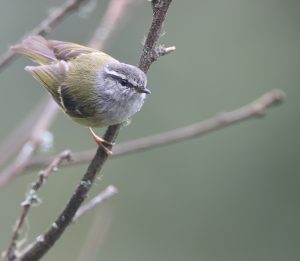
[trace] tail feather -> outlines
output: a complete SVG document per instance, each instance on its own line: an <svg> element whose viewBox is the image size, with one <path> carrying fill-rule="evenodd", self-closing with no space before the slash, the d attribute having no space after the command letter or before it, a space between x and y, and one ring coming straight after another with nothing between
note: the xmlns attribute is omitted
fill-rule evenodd
<svg viewBox="0 0 300 261"><path fill-rule="evenodd" d="M11 49L13 52L21 54L29 58L35 62L39 64L49 64L57 60L53 51L53 50L48 47L47 40L45 39L41 36L31 36L20 42L22 43L11 47Z"/></svg>

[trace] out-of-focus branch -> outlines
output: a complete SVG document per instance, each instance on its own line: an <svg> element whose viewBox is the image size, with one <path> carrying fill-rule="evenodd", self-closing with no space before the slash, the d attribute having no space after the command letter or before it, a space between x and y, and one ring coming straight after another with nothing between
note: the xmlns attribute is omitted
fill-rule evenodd
<svg viewBox="0 0 300 261"><path fill-rule="evenodd" d="M67 150L63 152L52 161L46 169L40 172L38 177L36 181L32 185L30 190L26 198L22 203L22 211L14 229L11 241L9 246L5 254L4 261L14 261L17 257L16 250L17 252L17 241L19 238L20 233L25 220L32 205L37 203L38 201L37 193L51 173L64 161L71 161L71 156L70 151Z"/></svg>
<svg viewBox="0 0 300 261"><path fill-rule="evenodd" d="M42 136L49 127L55 118L58 106L54 101L49 99L45 106L40 113L36 119L33 126L28 126L30 134L26 143L22 147L20 151L15 159L12 164L11 164L2 171L0 175L0 189L4 187L17 175L22 172L27 163L39 144ZM15 145L22 142L22 137L16 137ZM17 146L13 147L17 149Z"/></svg>
<svg viewBox="0 0 300 261"><path fill-rule="evenodd" d="M108 7L100 23L101 26L98 27L88 45L92 48L98 49L102 49L103 47L103 43L105 43L107 39L118 26L119 22L123 16L126 10L132 2L134 0L111 0L109 3Z"/></svg>
<svg viewBox="0 0 300 261"><path fill-rule="evenodd" d="M22 122L17 128L13 130L10 134L0 145L0 166L1 166L14 156L26 142L29 138L31 136L31 132L27 130L32 129L36 122L38 118L40 118L45 112L44 110L47 104L48 99L48 95L47 97L44 97L32 111Z"/></svg>
<svg viewBox="0 0 300 261"><path fill-rule="evenodd" d="M50 33L67 15L71 14L78 9L81 4L88 1L89 0L67 0L63 5L57 8L49 14L49 16L45 19L30 32L26 35L45 35ZM0 60L0 72L7 66L17 57L15 53L14 53L10 50L7 51L7 52L1 55ZM21 39L19 42L23 41Z"/></svg>
<svg viewBox="0 0 300 261"><path fill-rule="evenodd" d="M99 146L94 157L89 165L87 170L76 189L70 200L64 209L59 215L55 221L55 227L51 226L40 238L37 242L20 257L20 261L39 260L54 244L58 240L72 220L80 206L86 197L97 175L101 170L108 156L101 146ZM161 31L162 26L169 6L172 0L152 0L151 2L153 9L153 17L152 24L147 37L142 57L147 57L150 59L140 59L139 67L146 72L154 60L149 56L151 54L144 54L145 51L152 53L156 47ZM118 135L121 125L109 126L104 136L104 139L109 142L114 142Z"/></svg>
<svg viewBox="0 0 300 261"><path fill-rule="evenodd" d="M280 90L273 90L266 93L256 100L247 105L232 111L219 114L209 119L192 124L181 128L177 128L169 131L121 143L113 147L113 158L142 151L151 149L157 147L179 142L188 139L201 137L201 136L232 125L242 121L257 117L263 116L268 108L272 106L280 103L284 100L285 94ZM73 158L72 162L64 164L64 166L87 163L91 160L95 152L94 150L82 151L84 152L73 153ZM29 161L25 167L25 171L31 171L42 168L52 160L52 157L46 157Z"/></svg>
<svg viewBox="0 0 300 261"><path fill-rule="evenodd" d="M84 215L89 212L100 204L105 200L111 197L117 193L119 193L118 192L117 188L111 185L104 190L87 203L78 209L78 210L73 218L72 222L75 222Z"/></svg>
<svg viewBox="0 0 300 261"><path fill-rule="evenodd" d="M96 254L99 250L99 247L101 247L103 242L106 237L111 224L111 217L106 215L111 213L95 211L97 212L93 218L94 219L90 227L85 240L82 248L78 256L79 261L83 260L88 261L96 260ZM107 199L115 195L118 191L116 187L109 185L105 190L101 192L86 204L79 208L75 215L73 219L73 223L75 222L84 215L90 212L105 201Z"/></svg>
<svg viewBox="0 0 300 261"><path fill-rule="evenodd" d="M101 253L104 243L106 240L113 222L113 217L111 209L106 208L104 212L99 209L98 208L95 214L94 214L89 228L84 239L83 238L83 243L81 247L80 252L77 256L77 261L96 261L100 259L97 257L97 253Z"/></svg>

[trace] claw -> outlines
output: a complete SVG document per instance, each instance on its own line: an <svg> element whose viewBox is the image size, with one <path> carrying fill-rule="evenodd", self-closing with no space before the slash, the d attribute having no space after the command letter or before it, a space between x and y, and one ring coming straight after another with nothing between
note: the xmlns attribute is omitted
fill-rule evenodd
<svg viewBox="0 0 300 261"><path fill-rule="evenodd" d="M110 142L109 142L100 137L96 134L95 133L91 128L88 128L88 129L96 143L103 148L105 152L109 155L112 155L112 151L106 146L112 146L115 144Z"/></svg>

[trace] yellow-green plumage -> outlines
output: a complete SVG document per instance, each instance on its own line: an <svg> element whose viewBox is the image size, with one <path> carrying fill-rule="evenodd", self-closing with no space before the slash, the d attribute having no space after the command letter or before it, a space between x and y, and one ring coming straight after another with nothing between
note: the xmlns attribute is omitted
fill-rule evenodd
<svg viewBox="0 0 300 261"><path fill-rule="evenodd" d="M67 86L71 86L75 93L77 89L82 88L89 88L96 85L96 73L98 69L103 66L103 64L107 63L115 59L103 53L99 52L95 52L93 53L81 55L72 61L72 65L69 71L67 76L62 83ZM74 82L79 83L80 81L80 86L74 84Z"/></svg>

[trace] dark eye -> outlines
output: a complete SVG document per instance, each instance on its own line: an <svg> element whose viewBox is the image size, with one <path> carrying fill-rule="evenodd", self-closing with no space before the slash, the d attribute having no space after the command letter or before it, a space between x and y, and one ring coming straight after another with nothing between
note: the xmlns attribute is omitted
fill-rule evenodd
<svg viewBox="0 0 300 261"><path fill-rule="evenodd" d="M120 82L122 86L127 86L128 84L128 80L124 79L123 78Z"/></svg>

